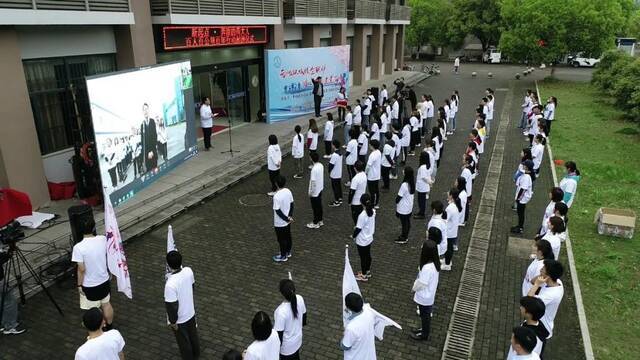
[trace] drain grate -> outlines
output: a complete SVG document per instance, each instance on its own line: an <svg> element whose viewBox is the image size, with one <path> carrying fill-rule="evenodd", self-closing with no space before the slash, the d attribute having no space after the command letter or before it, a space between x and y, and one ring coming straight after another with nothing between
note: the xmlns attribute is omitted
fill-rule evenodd
<svg viewBox="0 0 640 360"><path fill-rule="evenodd" d="M270 203L271 199L268 195L264 194L248 194L239 198L238 200L241 205L249 207L256 207L265 206Z"/></svg>

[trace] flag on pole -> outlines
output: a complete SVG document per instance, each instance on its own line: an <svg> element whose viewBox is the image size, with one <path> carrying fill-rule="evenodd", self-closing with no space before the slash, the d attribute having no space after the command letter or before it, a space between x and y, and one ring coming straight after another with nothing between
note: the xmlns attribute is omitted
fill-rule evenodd
<svg viewBox="0 0 640 360"><path fill-rule="evenodd" d="M348 249L348 244L345 250L345 267L343 277L342 293L343 301L343 321L345 328L348 322L347 311L344 298L350 293L356 293L362 296L356 279L349 260ZM383 335L385 327L390 325L402 330L402 328L398 323L374 310L368 303L364 303L363 311L371 311L374 315L375 320L374 325L374 329L375 335L379 340L383 340Z"/></svg>
<svg viewBox="0 0 640 360"><path fill-rule="evenodd" d="M170 225L168 226L167 241L167 253L171 252L172 251L177 250L174 239L173 235L172 226ZM168 279L168 278L172 271L171 270L167 264L165 264L165 280Z"/></svg>
<svg viewBox="0 0 640 360"><path fill-rule="evenodd" d="M107 257L108 269L117 279L117 283L118 291L123 292L128 298L132 299L132 290L126 257L114 209L111 202L110 198L106 192L104 192L105 214L105 230L107 241Z"/></svg>

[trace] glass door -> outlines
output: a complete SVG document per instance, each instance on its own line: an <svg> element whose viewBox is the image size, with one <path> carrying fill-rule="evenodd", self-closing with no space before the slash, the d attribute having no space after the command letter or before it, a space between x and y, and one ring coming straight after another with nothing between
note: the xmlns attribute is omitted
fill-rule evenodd
<svg viewBox="0 0 640 360"><path fill-rule="evenodd" d="M233 125L243 123L246 119L246 113L245 98L247 95L245 91L245 84L243 76L242 67L234 67L226 70L227 90L227 101L228 105L227 114L230 120Z"/></svg>
<svg viewBox="0 0 640 360"><path fill-rule="evenodd" d="M260 69L260 65L256 64L248 65L248 82L249 104L249 122L253 119L258 119L258 111L260 111L261 105L261 97L260 90L261 86Z"/></svg>

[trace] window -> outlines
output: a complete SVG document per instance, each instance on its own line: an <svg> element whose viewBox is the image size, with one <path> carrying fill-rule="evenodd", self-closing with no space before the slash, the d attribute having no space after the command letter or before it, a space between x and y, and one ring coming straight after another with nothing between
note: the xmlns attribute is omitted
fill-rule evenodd
<svg viewBox="0 0 640 360"><path fill-rule="evenodd" d="M301 48L302 46L302 41L300 40L288 40L290 41L285 41L284 44L286 49L290 49Z"/></svg>
<svg viewBox="0 0 640 360"><path fill-rule="evenodd" d="M75 140L83 142L94 139L88 95L86 88L85 76L88 76L115 71L116 67L115 54L106 55L81 56L61 58L52 58L33 60L24 60L23 65L41 152L44 155L68 148L73 146Z"/></svg>
<svg viewBox="0 0 640 360"><path fill-rule="evenodd" d="M347 43L350 47L349 66L349 70L352 71L353 71L353 65L354 47L354 37L352 36L348 37L347 38Z"/></svg>
<svg viewBox="0 0 640 360"><path fill-rule="evenodd" d="M320 47L327 47L331 46L332 42L331 43L331 38L321 38L320 41Z"/></svg>
<svg viewBox="0 0 640 360"><path fill-rule="evenodd" d="M371 40L372 36L371 35L367 35L366 40L366 65L367 67L371 66Z"/></svg>

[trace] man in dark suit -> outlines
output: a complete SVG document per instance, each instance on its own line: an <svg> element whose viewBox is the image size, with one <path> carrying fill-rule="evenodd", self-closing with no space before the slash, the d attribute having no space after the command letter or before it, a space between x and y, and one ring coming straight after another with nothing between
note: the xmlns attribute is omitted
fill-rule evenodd
<svg viewBox="0 0 640 360"><path fill-rule="evenodd" d="M322 99L324 95L324 90L322 82L322 77L318 76L316 79L312 79L313 85L313 91L315 110L315 114L316 118L321 116L320 112Z"/></svg>
<svg viewBox="0 0 640 360"><path fill-rule="evenodd" d="M149 106L145 103L143 106L144 119L140 131L142 143L142 155L144 156L145 168L145 173L151 171L157 167L158 152L157 147L157 131L155 122L149 115Z"/></svg>

